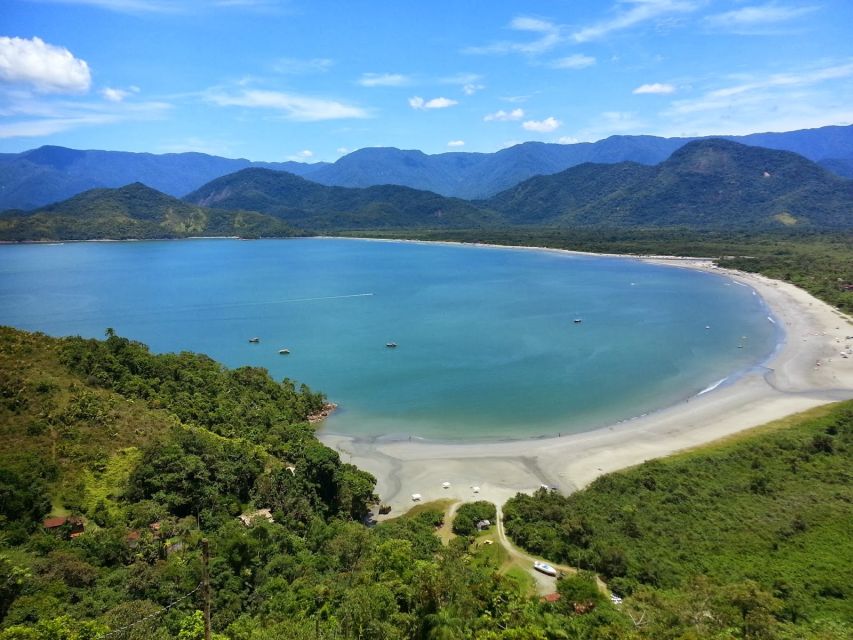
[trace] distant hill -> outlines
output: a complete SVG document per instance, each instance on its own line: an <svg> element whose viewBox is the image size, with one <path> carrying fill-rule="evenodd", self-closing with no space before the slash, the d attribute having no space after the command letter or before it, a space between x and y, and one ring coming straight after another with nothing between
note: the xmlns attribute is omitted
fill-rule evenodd
<svg viewBox="0 0 853 640"><path fill-rule="evenodd" d="M489 211L463 200L441 196L431 192L393 185L375 186L362 189L324 186L291 174L263 169L245 169L236 173L218 178L185 197L185 201L199 205L230 209L252 210L275 216L296 227L315 230L344 230L378 228L471 228L501 224L500 218Z"/></svg>
<svg viewBox="0 0 853 640"><path fill-rule="evenodd" d="M639 227L683 226L695 228L743 228L796 226L820 229L853 228L853 181L838 177L797 154L749 146L721 139L709 139L691 142L677 150L665 161L652 167L633 163L579 165L554 175L535 177L482 202L483 206L502 213L510 224L521 225Z"/></svg>
<svg viewBox="0 0 853 640"><path fill-rule="evenodd" d="M85 192L62 202L29 212L9 211L0 216L0 241L154 238L177 238L203 235L253 237L294 235L295 231L282 221L259 213L236 211L225 211L190 205L139 183L135 183L116 189L96 189Z"/></svg>
<svg viewBox="0 0 853 640"><path fill-rule="evenodd" d="M141 182L168 195L181 196L215 178L250 166L286 170L297 174L311 171L318 166L296 162L260 163L242 159L230 159L198 153L151 154L93 150L83 151L54 146L44 146L36 149L16 154L0 154L0 209L31 209L62 200L90 189L118 187L135 182Z"/></svg>
<svg viewBox="0 0 853 640"><path fill-rule="evenodd" d="M653 165L665 160L677 149L697 138L669 138L624 135L611 137L593 143L559 144L527 142L492 153L457 152L428 155L420 151L391 148L366 148L352 152L332 164L291 162L267 163L222 158L198 153L156 154L97 151L83 151L50 146L15 154L0 154L0 210L9 208L30 209L61 200L91 188L120 186L137 181L174 196L183 196L213 179L246 168L264 168L289 172L328 186L363 187L392 184L468 199L487 198L534 176L552 174L586 162L615 163L627 161ZM796 152L846 177L853 177L853 126L832 126L806 130L721 137L746 144Z"/></svg>
<svg viewBox="0 0 853 640"><path fill-rule="evenodd" d="M334 162L302 175L322 184L355 187L365 187L378 184L395 184L430 190L443 195L469 199L486 198L536 175L552 174L586 162L611 163L631 161L652 166L668 158L674 151L697 138L666 138L640 135L636 136L620 135L607 138L593 143L559 144L528 142L492 153L463 153L457 152L427 155L419 151L405 151L393 148L373 148L356 151ZM835 126L779 133L761 133L744 136L719 136L749 145L792 151L814 161L827 159L853 163L853 126ZM837 164L826 165L833 171L844 166Z"/></svg>

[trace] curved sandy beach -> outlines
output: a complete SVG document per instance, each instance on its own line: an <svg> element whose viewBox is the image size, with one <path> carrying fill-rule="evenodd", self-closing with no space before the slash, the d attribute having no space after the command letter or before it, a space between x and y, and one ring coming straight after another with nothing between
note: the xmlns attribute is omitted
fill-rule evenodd
<svg viewBox="0 0 853 640"><path fill-rule="evenodd" d="M853 353L844 359L840 354L853 347L853 319L793 285L752 274L721 269L704 259L655 257L642 260L679 267L711 271L751 286L765 301L786 333L782 344L763 371L748 374L683 403L620 424L591 431L559 437L491 443L436 443L412 441L378 442L359 441L346 436L319 433L320 440L339 451L343 459L373 473L377 479L377 491L382 501L392 506L392 516L412 506L411 494L420 493L425 501L442 498L466 500L486 499L500 504L519 491L529 493L545 483L567 493L584 486L603 474L714 440L824 403L853 398ZM444 490L443 482L452 483Z"/></svg>

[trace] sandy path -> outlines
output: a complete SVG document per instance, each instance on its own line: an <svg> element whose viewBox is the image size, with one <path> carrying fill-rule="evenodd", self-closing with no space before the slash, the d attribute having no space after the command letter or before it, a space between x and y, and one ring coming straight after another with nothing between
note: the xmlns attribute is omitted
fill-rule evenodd
<svg viewBox="0 0 853 640"><path fill-rule="evenodd" d="M853 320L795 286L756 275L718 269L705 259L651 258L650 262L713 272L751 287L766 301L776 321L784 330L786 338L765 369L755 371L683 403L619 424L583 433L541 439L491 443L383 442L360 441L344 436L319 433L321 441L341 452L342 458L376 475L378 495L398 513L411 506L411 493L421 493L425 501L446 498L468 501L483 499L501 505L518 491L531 492L544 483L567 493L584 486L603 474L714 440L824 403L853 398L853 355L844 359L840 353L853 347ZM451 489L442 489L442 482L451 482ZM472 486L480 486L479 494L473 494Z"/></svg>

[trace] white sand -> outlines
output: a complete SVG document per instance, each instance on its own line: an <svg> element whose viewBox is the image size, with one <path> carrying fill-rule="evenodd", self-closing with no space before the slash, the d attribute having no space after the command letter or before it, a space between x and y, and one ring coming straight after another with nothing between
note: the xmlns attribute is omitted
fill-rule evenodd
<svg viewBox="0 0 853 640"><path fill-rule="evenodd" d="M425 501L442 498L469 500L486 499L501 504L517 492L531 492L544 483L566 493L586 485L598 476L717 439L824 403L853 398L853 355L845 359L839 354L853 345L853 320L797 287L757 275L716 268L709 260L656 257L643 259L655 263L715 272L749 286L762 296L785 333L784 341L763 372L752 373L685 402L634 420L588 432L551 438L490 443L434 443L419 441L377 442L359 441L346 436L319 433L321 441L341 452L341 458L375 474L379 498L392 506L392 516L411 507L411 494L420 493ZM442 488L443 482L451 482L450 488Z"/></svg>

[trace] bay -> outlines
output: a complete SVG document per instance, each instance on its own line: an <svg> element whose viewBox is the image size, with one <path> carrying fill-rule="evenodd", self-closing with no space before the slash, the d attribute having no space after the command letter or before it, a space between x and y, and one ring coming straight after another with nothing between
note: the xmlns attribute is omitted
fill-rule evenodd
<svg viewBox="0 0 853 640"><path fill-rule="evenodd" d="M322 428L359 437L416 437L445 440L483 440L532 437L589 430L684 401L719 382L757 366L771 354L780 337L762 300L749 288L714 274L649 264L635 260L517 249L314 238L248 241L215 239L48 245L8 245L0 247L0 323L51 334L102 337L107 326L160 352L188 350L202 352L229 366L265 366L275 378L289 377L324 392L341 407Z"/></svg>

